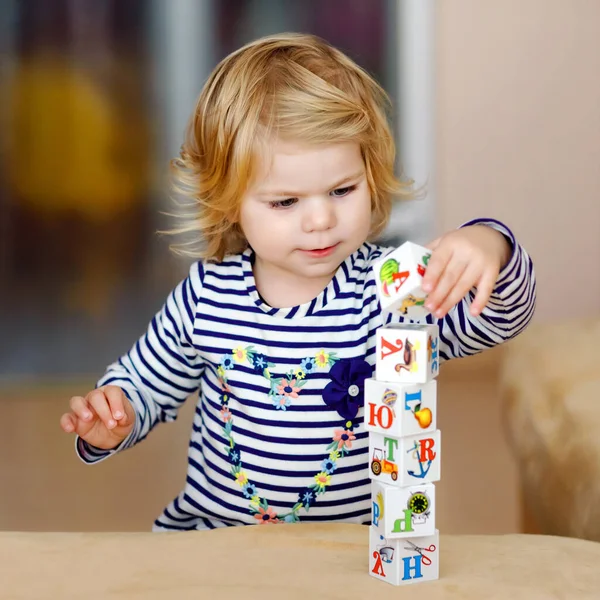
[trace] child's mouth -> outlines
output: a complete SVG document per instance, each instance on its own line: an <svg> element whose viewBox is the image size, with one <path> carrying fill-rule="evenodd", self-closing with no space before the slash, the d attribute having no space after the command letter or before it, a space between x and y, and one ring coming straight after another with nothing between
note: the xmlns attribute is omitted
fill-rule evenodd
<svg viewBox="0 0 600 600"><path fill-rule="evenodd" d="M313 257L319 258L328 256L334 251L338 244L337 244L323 248L319 248L310 250L305 250L304 252Z"/></svg>

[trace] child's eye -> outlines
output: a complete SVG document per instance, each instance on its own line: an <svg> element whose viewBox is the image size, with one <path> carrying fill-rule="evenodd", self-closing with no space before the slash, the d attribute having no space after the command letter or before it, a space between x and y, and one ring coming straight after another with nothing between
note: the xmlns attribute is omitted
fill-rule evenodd
<svg viewBox="0 0 600 600"><path fill-rule="evenodd" d="M356 185L352 185L354 186L342 187L344 188L339 188L331 192L331 194L335 197L343 197L347 195L356 189Z"/></svg>
<svg viewBox="0 0 600 600"><path fill-rule="evenodd" d="M280 201L273 201L269 203L271 208L286 208L290 207L296 203L297 202L297 198L290 198Z"/></svg>

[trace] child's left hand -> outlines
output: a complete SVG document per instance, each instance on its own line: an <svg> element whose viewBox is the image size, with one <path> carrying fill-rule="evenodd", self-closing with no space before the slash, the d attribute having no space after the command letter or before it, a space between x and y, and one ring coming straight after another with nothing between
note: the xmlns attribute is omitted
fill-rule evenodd
<svg viewBox="0 0 600 600"><path fill-rule="evenodd" d="M493 228L483 225L473 225L451 231L426 246L433 251L428 263L423 282L423 289L428 295L425 306L435 317L441 318L447 314L450 309L463 299L474 286L478 289L470 311L473 316L479 315L487 304L501 269L511 257L511 248L505 237Z"/></svg>

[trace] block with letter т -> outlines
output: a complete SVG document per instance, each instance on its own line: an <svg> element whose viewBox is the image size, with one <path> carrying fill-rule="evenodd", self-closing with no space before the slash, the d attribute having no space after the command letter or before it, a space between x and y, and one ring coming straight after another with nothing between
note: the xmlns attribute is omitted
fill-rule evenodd
<svg viewBox="0 0 600 600"><path fill-rule="evenodd" d="M422 283L431 254L431 250L410 242L406 242L373 264L378 295L382 311L399 313L408 319L423 319L429 312L424 306L427 296L422 289Z"/></svg>
<svg viewBox="0 0 600 600"><path fill-rule="evenodd" d="M372 481L372 503L371 526L387 539L421 537L434 534L436 529L435 520L435 485L429 482L405 487L398 487Z"/></svg>
<svg viewBox="0 0 600 600"><path fill-rule="evenodd" d="M433 380L424 384L395 384L369 378L365 380L364 397L364 422L367 430L385 433L398 438L405 436L429 432L436 430L437 381Z"/></svg>
<svg viewBox="0 0 600 600"><path fill-rule="evenodd" d="M435 531L434 535L421 537L389 539L379 533L372 525L369 529L369 571L371 576L394 585L403 585L439 579L439 530Z"/></svg>
<svg viewBox="0 0 600 600"><path fill-rule="evenodd" d="M441 434L440 429L434 431L417 435L398 438L385 434L374 432L369 432L369 475L371 479L386 484L401 487L413 485L424 482L432 482L439 481L441 476Z"/></svg>
<svg viewBox="0 0 600 600"><path fill-rule="evenodd" d="M439 373L439 327L434 324L392 324L377 328L376 339L376 371L375 380L393 383L426 383L437 377Z"/></svg>

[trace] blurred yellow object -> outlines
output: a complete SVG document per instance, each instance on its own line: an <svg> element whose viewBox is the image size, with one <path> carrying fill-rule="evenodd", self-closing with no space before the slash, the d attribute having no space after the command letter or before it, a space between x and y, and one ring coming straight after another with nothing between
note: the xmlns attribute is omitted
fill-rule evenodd
<svg viewBox="0 0 600 600"><path fill-rule="evenodd" d="M142 201L148 185L148 148L146 124L137 107L123 101L119 85L103 86L92 75L62 60L41 58L25 61L19 65L9 88L6 159L10 181L16 201L24 203L37 212L74 212L89 221L104 221Z"/></svg>

